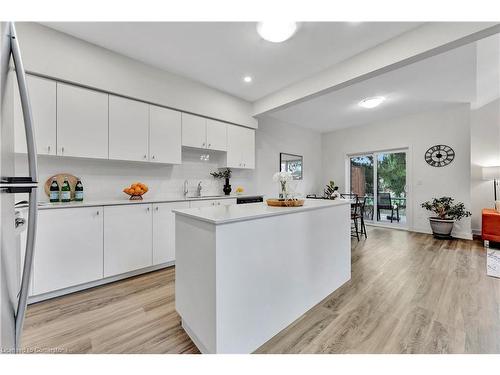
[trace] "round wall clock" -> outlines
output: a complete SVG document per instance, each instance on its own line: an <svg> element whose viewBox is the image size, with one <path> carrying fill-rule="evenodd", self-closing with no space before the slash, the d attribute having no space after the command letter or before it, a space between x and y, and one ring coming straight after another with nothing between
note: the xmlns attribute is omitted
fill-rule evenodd
<svg viewBox="0 0 500 375"><path fill-rule="evenodd" d="M449 164L453 161L455 157L455 153L453 149L446 145L436 145L431 147L426 151L425 155L425 159L428 164L434 167L441 167L445 166Z"/></svg>

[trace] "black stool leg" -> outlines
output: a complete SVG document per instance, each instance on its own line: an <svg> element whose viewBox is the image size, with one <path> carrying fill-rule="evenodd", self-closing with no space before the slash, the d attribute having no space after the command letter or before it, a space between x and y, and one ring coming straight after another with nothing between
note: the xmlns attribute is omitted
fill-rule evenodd
<svg viewBox="0 0 500 375"><path fill-rule="evenodd" d="M354 218L354 223L355 227L356 235L357 240L359 241L359 237L358 224L357 218Z"/></svg>

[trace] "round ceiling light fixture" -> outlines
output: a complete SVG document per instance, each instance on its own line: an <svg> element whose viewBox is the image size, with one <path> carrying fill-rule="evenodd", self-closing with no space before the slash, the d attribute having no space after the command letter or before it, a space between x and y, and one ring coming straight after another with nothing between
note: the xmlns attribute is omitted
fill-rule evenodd
<svg viewBox="0 0 500 375"><path fill-rule="evenodd" d="M257 25L257 31L260 36L264 39L270 42L277 43L283 42L292 37L297 29L297 22L291 22L277 21L275 22L259 22Z"/></svg>
<svg viewBox="0 0 500 375"><path fill-rule="evenodd" d="M250 76L244 76L243 79L244 82L247 83L251 83L252 81L252 77Z"/></svg>
<svg viewBox="0 0 500 375"><path fill-rule="evenodd" d="M376 97L372 97L364 99L358 103L358 105L364 108L371 109L376 107L383 103L386 99L386 98L382 96L378 96Z"/></svg>

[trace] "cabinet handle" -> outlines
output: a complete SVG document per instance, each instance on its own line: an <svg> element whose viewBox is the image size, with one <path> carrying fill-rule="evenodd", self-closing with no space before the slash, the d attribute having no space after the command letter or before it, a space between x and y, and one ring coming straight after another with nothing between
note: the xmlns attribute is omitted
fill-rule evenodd
<svg viewBox="0 0 500 375"><path fill-rule="evenodd" d="M64 147L61 147L61 151L63 155L64 153Z"/></svg>
<svg viewBox="0 0 500 375"><path fill-rule="evenodd" d="M100 211L97 211L96 214L98 217L100 215Z"/></svg>
<svg viewBox="0 0 500 375"><path fill-rule="evenodd" d="M211 144L209 142L208 147L211 147Z"/></svg>
<svg viewBox="0 0 500 375"><path fill-rule="evenodd" d="M147 212L151 211L150 210L150 207L147 207Z"/></svg>
<svg viewBox="0 0 500 375"><path fill-rule="evenodd" d="M48 153L50 154L51 148L50 144L47 148Z"/></svg>
<svg viewBox="0 0 500 375"><path fill-rule="evenodd" d="M204 141L202 145L204 148L206 144Z"/></svg>
<svg viewBox="0 0 500 375"><path fill-rule="evenodd" d="M156 207L155 210L158 211L159 211L159 207Z"/></svg>
<svg viewBox="0 0 500 375"><path fill-rule="evenodd" d="M155 155L154 156L153 154L152 159L155 160Z"/></svg>
<svg viewBox="0 0 500 375"><path fill-rule="evenodd" d="M145 159L147 159L147 155L146 154L142 157Z"/></svg>

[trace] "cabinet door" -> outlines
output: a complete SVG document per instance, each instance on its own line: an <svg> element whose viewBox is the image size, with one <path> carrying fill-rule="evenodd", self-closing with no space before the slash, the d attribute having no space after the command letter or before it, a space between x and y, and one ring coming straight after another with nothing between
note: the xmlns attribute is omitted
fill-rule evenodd
<svg viewBox="0 0 500 375"><path fill-rule="evenodd" d="M244 128L242 128L242 158L243 168L251 169L255 169L255 130Z"/></svg>
<svg viewBox="0 0 500 375"><path fill-rule="evenodd" d="M215 200L196 200L190 202L190 206L191 208L195 208L210 207L216 205L214 204Z"/></svg>
<svg viewBox="0 0 500 375"><path fill-rule="evenodd" d="M135 205L109 206L104 207L104 277L108 277L147 267L152 265L152 212L150 204L133 204Z"/></svg>
<svg viewBox="0 0 500 375"><path fill-rule="evenodd" d="M149 133L149 105L141 102L110 95L109 98L109 159L137 161L147 161L149 153L148 151Z"/></svg>
<svg viewBox="0 0 500 375"><path fill-rule="evenodd" d="M236 198L230 198L226 199L219 199L214 201L214 205L217 206L228 206L236 204Z"/></svg>
<svg viewBox="0 0 500 375"><path fill-rule="evenodd" d="M48 209L39 211L39 225L37 233L36 248L34 254L34 294L36 295L69 287L97 280L103 278L103 207L82 207L74 208Z"/></svg>
<svg viewBox="0 0 500 375"><path fill-rule="evenodd" d="M199 148L206 148L206 120L205 118L189 114L182 113L182 145L185 146Z"/></svg>
<svg viewBox="0 0 500 375"><path fill-rule="evenodd" d="M31 104L37 147L37 153L44 155L56 155L56 82L51 80L28 75L27 78L28 91ZM15 129L15 152L20 153L25 153L27 152L24 122L18 89L16 84L15 93L15 102L16 110L14 115Z"/></svg>
<svg viewBox="0 0 500 375"><path fill-rule="evenodd" d="M173 203L169 203L153 204L153 265L174 261L175 259L175 214L171 212L174 209L182 209L189 208L189 202L177 202Z"/></svg>
<svg viewBox="0 0 500 375"><path fill-rule="evenodd" d="M181 135L182 129L181 116L181 112L175 111L160 107L154 106L150 106L150 154L149 160L153 162L177 164L181 164Z"/></svg>
<svg viewBox="0 0 500 375"><path fill-rule="evenodd" d="M98 158L108 159L108 95L100 92L64 84L57 83L57 154L63 156Z"/></svg>
<svg viewBox="0 0 500 375"><path fill-rule="evenodd" d="M242 156L243 148L243 139L244 135L240 126L227 125L227 143L226 166L232 168L243 168Z"/></svg>
<svg viewBox="0 0 500 375"><path fill-rule="evenodd" d="M227 151L227 124L218 121L207 119L207 148L210 149L222 151Z"/></svg>

